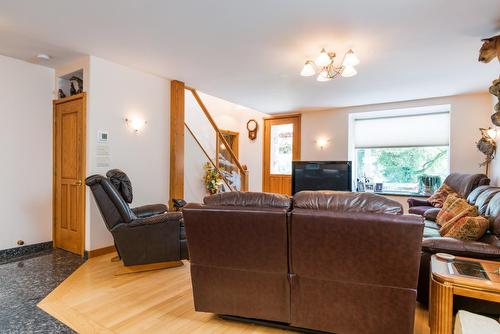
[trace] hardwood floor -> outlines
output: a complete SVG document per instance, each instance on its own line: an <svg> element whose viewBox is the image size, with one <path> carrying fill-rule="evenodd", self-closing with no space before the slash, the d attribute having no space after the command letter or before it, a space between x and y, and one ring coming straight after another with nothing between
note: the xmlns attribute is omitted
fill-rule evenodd
<svg viewBox="0 0 500 334"><path fill-rule="evenodd" d="M291 333L287 331L250 324L222 320L213 314L194 312L188 262L183 266L169 269L116 276L115 274L121 263L110 261L117 253L113 253L90 259L43 300L38 305L39 307L79 333L242 333L249 334L272 333ZM429 334L427 311L417 305L414 334Z"/></svg>

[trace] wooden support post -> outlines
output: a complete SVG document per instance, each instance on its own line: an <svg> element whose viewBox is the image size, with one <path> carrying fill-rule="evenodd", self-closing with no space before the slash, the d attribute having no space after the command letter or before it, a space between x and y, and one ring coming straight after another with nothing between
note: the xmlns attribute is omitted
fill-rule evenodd
<svg viewBox="0 0 500 334"><path fill-rule="evenodd" d="M170 107L170 181L169 198L170 207L173 207L172 199L182 199L184 196L184 139L185 87L185 83L175 80L171 82Z"/></svg>

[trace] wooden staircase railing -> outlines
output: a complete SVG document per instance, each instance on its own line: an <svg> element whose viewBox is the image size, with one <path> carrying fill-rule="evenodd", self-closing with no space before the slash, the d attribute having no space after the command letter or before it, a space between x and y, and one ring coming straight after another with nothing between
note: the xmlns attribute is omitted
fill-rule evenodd
<svg viewBox="0 0 500 334"><path fill-rule="evenodd" d="M226 179L223 174L217 166L210 156L203 147L202 145L196 136L190 128L186 123L184 123L185 127L191 135L204 154L207 159L208 159L210 163L220 175L221 175L222 179L226 185L231 191L235 191L235 190Z"/></svg>
<svg viewBox="0 0 500 334"><path fill-rule="evenodd" d="M239 161L225 138L218 127L208 110L195 89L185 85L185 89L189 90L192 94L196 101L211 125L215 131L221 142L231 157L232 160L235 164L239 171L241 179L241 191L248 191L248 171ZM187 129L193 136L200 146L201 147L200 143L198 141L187 125L186 124ZM210 162L217 168L213 162L209 157ZM234 191L234 189L228 185L231 190ZM208 157L207 153L203 150L205 154ZM221 172L217 169L219 173ZM227 184L226 180L224 180L226 183ZM218 157L215 158L218 159Z"/></svg>

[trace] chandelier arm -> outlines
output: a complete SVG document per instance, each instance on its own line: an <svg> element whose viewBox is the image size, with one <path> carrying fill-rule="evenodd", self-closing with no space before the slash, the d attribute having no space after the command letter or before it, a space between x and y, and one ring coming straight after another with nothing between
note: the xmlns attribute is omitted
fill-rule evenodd
<svg viewBox="0 0 500 334"><path fill-rule="evenodd" d="M343 64L346 56L348 52L346 52L343 57L342 60L340 68L343 68L344 67Z"/></svg>

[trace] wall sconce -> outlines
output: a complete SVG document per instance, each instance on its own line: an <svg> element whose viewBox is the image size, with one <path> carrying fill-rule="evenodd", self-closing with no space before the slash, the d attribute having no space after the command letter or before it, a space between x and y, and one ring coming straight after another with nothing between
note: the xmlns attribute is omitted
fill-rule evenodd
<svg viewBox="0 0 500 334"><path fill-rule="evenodd" d="M132 118L125 118L125 122L126 122L128 128L129 128L137 134L139 132L144 128L147 123L146 121L140 118L134 117Z"/></svg>
<svg viewBox="0 0 500 334"><path fill-rule="evenodd" d="M318 138L315 142L322 151L326 145L327 145L329 141L330 143L330 140L325 138Z"/></svg>

